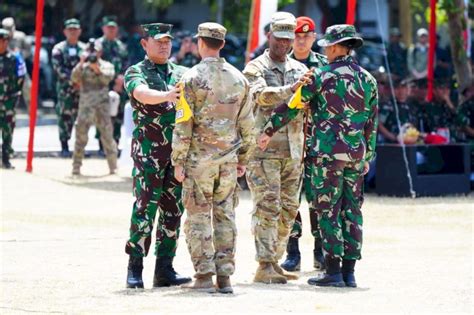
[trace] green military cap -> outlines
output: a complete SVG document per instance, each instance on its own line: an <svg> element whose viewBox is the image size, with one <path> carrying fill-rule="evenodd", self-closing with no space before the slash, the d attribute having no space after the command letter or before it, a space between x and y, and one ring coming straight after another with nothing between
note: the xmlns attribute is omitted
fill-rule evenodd
<svg viewBox="0 0 474 315"><path fill-rule="evenodd" d="M217 23L211 22L207 22L205 23L200 23L198 27L198 31L195 37L204 37L211 38L219 40L225 40L225 36L227 31L227 29L221 25Z"/></svg>
<svg viewBox="0 0 474 315"><path fill-rule="evenodd" d="M154 39L160 39L164 37L174 38L171 34L171 32L173 25L169 24L159 23L150 23L152 24L147 24L141 25L142 28L146 35L151 37Z"/></svg>
<svg viewBox="0 0 474 315"><path fill-rule="evenodd" d="M363 46L363 39L357 35L355 27L353 25L343 24L337 24L339 25L334 25L327 28L323 38L318 41L317 44L322 47L326 47L330 46L349 40L355 40L355 44L353 48L357 48Z"/></svg>
<svg viewBox="0 0 474 315"><path fill-rule="evenodd" d="M69 28L81 28L79 19L72 18L64 21L64 28L68 29Z"/></svg>
<svg viewBox="0 0 474 315"><path fill-rule="evenodd" d="M270 28L273 35L278 38L295 39L295 31L297 24L295 16L293 14L286 12L277 12L271 16L271 26Z"/></svg>
<svg viewBox="0 0 474 315"><path fill-rule="evenodd" d="M9 31L5 29L1 28L0 29L0 38L3 39L9 39L10 35Z"/></svg>
<svg viewBox="0 0 474 315"><path fill-rule="evenodd" d="M117 17L114 15L110 15L108 16L104 16L102 20L102 26L113 26L117 27L118 25L117 21Z"/></svg>

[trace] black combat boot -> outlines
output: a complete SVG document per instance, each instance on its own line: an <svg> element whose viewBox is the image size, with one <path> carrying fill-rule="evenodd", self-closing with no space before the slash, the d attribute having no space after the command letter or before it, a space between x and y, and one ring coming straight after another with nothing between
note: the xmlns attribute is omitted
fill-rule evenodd
<svg viewBox="0 0 474 315"><path fill-rule="evenodd" d="M345 283L342 276L340 264L340 258L326 257L326 272L320 276L315 278L311 278L308 280L308 284L318 286L322 286L326 287L328 286L337 287L345 287Z"/></svg>
<svg viewBox="0 0 474 315"><path fill-rule="evenodd" d="M192 278L182 276L177 273L174 269L172 265L173 257L165 256L160 256L162 257L157 257L156 261L154 278L153 283L153 287L164 287L181 285L186 283L191 282Z"/></svg>
<svg viewBox="0 0 474 315"><path fill-rule="evenodd" d="M66 158L71 157L71 152L69 150L68 144L67 140L61 140L61 154L60 152L61 157Z"/></svg>
<svg viewBox="0 0 474 315"><path fill-rule="evenodd" d="M356 261L357 260L351 260L343 259L342 263L342 267L341 270L344 282L347 287L352 287L356 289L357 285L354 274L354 269Z"/></svg>
<svg viewBox="0 0 474 315"><path fill-rule="evenodd" d="M322 244L321 240L315 239L313 254L313 266L316 270L321 271L325 269L325 263L324 256L322 248Z"/></svg>
<svg viewBox="0 0 474 315"><path fill-rule="evenodd" d="M127 282L127 288L144 288L144 286L142 278L143 262L143 258L141 257L136 257L130 256L128 265Z"/></svg>
<svg viewBox="0 0 474 315"><path fill-rule="evenodd" d="M10 154L6 145L7 144L2 144L2 167L5 169L14 169L14 167L10 162Z"/></svg>
<svg viewBox="0 0 474 315"><path fill-rule="evenodd" d="M299 271L300 267L301 257L299 249L299 240L298 238L290 237L288 241L287 248L287 255L286 259L281 265L281 267L287 271Z"/></svg>

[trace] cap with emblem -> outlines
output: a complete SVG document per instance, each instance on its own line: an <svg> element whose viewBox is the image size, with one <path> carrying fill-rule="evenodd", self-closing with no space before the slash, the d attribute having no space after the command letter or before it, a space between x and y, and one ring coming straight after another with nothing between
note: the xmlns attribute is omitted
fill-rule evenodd
<svg viewBox="0 0 474 315"><path fill-rule="evenodd" d="M8 30L1 28L0 29L0 39L9 39L10 34Z"/></svg>
<svg viewBox="0 0 474 315"><path fill-rule="evenodd" d="M273 35L278 38L282 38L293 39L295 38L296 19L293 14L286 12L277 12L272 15L271 22L271 31Z"/></svg>
<svg viewBox="0 0 474 315"><path fill-rule="evenodd" d="M68 19L64 21L64 27L65 29L74 28L81 28L80 23L81 22L77 19L73 18L72 19Z"/></svg>
<svg viewBox="0 0 474 315"><path fill-rule="evenodd" d="M225 40L225 36L227 31L226 28L221 25L217 23L209 22L205 22L207 23L203 23L198 26L198 33L194 36L197 37L204 37L211 38L219 40Z"/></svg>
<svg viewBox="0 0 474 315"><path fill-rule="evenodd" d="M110 16L104 16L102 20L102 26L113 26L117 27L118 25L117 21L117 17L113 15L108 15Z"/></svg>
<svg viewBox="0 0 474 315"><path fill-rule="evenodd" d="M168 37L172 39L173 37L171 34L171 32L173 25L169 24L159 23L150 23L152 24L147 24L141 25L142 28L146 35L153 38L154 39L160 39L164 37Z"/></svg>
<svg viewBox="0 0 474 315"><path fill-rule="evenodd" d="M330 46L349 40L355 40L355 44L354 44L353 48L360 48L363 44L363 39L357 35L355 27L353 25L345 24L337 24L339 25L334 25L327 28L325 33L322 39L317 42L319 46L324 47Z"/></svg>
<svg viewBox="0 0 474 315"><path fill-rule="evenodd" d="M296 33L303 33L314 32L315 30L315 25L314 21L310 18L305 16L301 16L296 19L297 26L296 24L295 34Z"/></svg>

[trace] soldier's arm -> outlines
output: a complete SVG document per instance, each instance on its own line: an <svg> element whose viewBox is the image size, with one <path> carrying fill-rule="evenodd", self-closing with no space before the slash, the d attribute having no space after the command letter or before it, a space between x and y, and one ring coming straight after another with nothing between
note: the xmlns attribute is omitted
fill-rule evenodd
<svg viewBox="0 0 474 315"><path fill-rule="evenodd" d="M115 75L115 71L114 67L110 62L109 64L108 62L101 65L99 65L100 70L99 79L102 84L109 84L113 79Z"/></svg>
<svg viewBox="0 0 474 315"><path fill-rule="evenodd" d="M248 162L251 153L255 145L255 122L253 112L253 106L250 93L250 89L247 85L246 90L246 95L242 103L242 106L238 118L237 124L239 133L242 140L242 144L239 150L238 155L238 161L239 165L246 165Z"/></svg>
<svg viewBox="0 0 474 315"><path fill-rule="evenodd" d="M75 84L76 84L80 85L82 83L83 65L82 63L78 63L73 69L71 75L71 81Z"/></svg>
<svg viewBox="0 0 474 315"><path fill-rule="evenodd" d="M377 88L376 83L372 83L372 94L369 103L370 116L364 127L364 135L366 142L366 153L365 160L368 162L374 161L375 157L376 139L377 135L378 117L378 92Z"/></svg>
<svg viewBox="0 0 474 315"><path fill-rule="evenodd" d="M65 81L69 80L70 78L71 73L64 67L63 66L64 61L62 52L58 47L54 47L52 53L52 66L55 73L58 79Z"/></svg>

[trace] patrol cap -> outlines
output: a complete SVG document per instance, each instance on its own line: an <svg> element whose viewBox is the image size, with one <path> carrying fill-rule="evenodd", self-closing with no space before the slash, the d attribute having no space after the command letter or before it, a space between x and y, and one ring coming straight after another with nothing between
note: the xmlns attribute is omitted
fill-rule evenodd
<svg viewBox="0 0 474 315"><path fill-rule="evenodd" d="M8 31L11 31L15 29L15 22L13 17L7 17L2 20L2 27Z"/></svg>
<svg viewBox="0 0 474 315"><path fill-rule="evenodd" d="M64 21L64 28L66 29L73 28L77 28L77 29L81 28L79 19L72 18Z"/></svg>
<svg viewBox="0 0 474 315"><path fill-rule="evenodd" d="M141 25L142 28L145 34L150 37L154 39L160 39L164 37L168 37L172 39L173 39L171 32L173 25L169 24L159 23L153 23L149 24L145 24Z"/></svg>
<svg viewBox="0 0 474 315"><path fill-rule="evenodd" d="M306 16L301 16L297 18L296 19L296 23L297 23L295 31L295 33L303 33L314 32L315 30L315 22L310 18Z"/></svg>
<svg viewBox="0 0 474 315"><path fill-rule="evenodd" d="M428 32L425 28L421 28L417 30L417 37L426 36L428 36Z"/></svg>
<svg viewBox="0 0 474 315"><path fill-rule="evenodd" d="M102 20L102 26L113 26L117 27L118 25L117 20L117 16L113 15L108 15L110 16L104 16Z"/></svg>
<svg viewBox="0 0 474 315"><path fill-rule="evenodd" d="M0 29L0 39L9 39L10 35L9 31L5 29L1 28Z"/></svg>
<svg viewBox="0 0 474 315"><path fill-rule="evenodd" d="M227 31L226 28L221 25L217 23L211 22L204 22L206 23L199 24L197 34L193 37L204 37L211 38L219 40L225 40L225 36Z"/></svg>
<svg viewBox="0 0 474 315"><path fill-rule="evenodd" d="M296 19L294 15L288 12L277 12L272 15L271 22L271 31L274 36L278 38L294 39L295 37Z"/></svg>
<svg viewBox="0 0 474 315"><path fill-rule="evenodd" d="M354 44L353 48L360 48L363 44L363 39L356 34L356 30L353 25L345 24L337 24L339 25L334 25L327 28L325 33L322 39L321 39L316 43L321 47L326 47L330 46L349 40L355 40L355 44Z"/></svg>

